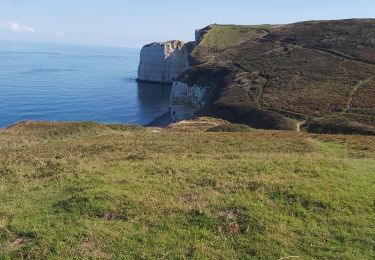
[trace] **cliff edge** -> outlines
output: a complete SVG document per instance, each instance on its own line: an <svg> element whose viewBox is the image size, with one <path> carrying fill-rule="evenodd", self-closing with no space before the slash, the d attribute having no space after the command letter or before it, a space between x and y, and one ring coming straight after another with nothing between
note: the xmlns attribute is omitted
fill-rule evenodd
<svg viewBox="0 0 375 260"><path fill-rule="evenodd" d="M138 69L138 80L143 81L166 83L171 83L174 81L189 67L188 58L193 47L191 43L185 43L181 41L174 40L161 43L154 43L144 46L141 51L139 68Z"/></svg>

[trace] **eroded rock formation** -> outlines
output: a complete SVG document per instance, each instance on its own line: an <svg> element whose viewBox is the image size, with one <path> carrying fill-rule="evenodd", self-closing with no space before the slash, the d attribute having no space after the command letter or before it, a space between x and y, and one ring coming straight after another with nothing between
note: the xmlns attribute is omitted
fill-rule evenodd
<svg viewBox="0 0 375 260"><path fill-rule="evenodd" d="M204 86L194 85L190 86L185 83L177 81L173 83L172 87L171 96L171 104L172 122L176 122L181 120L194 118L196 112L200 110L205 104L205 100L204 98L207 92L208 88Z"/></svg>
<svg viewBox="0 0 375 260"><path fill-rule="evenodd" d="M162 43L154 43L144 46L141 51L139 68L138 69L138 80L143 81L166 83L171 83L177 79L189 66L188 57L193 47L192 43L186 43L175 40Z"/></svg>

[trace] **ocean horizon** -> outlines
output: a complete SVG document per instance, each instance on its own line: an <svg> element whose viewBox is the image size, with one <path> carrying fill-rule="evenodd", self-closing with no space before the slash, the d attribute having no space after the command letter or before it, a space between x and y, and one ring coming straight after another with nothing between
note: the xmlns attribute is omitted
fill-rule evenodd
<svg viewBox="0 0 375 260"><path fill-rule="evenodd" d="M164 84L136 82L139 59L139 49L88 45L77 45L56 43L12 42L0 41L0 128L26 120L49 121L92 121L100 123L116 123L146 125L164 114L168 111L171 86Z"/></svg>

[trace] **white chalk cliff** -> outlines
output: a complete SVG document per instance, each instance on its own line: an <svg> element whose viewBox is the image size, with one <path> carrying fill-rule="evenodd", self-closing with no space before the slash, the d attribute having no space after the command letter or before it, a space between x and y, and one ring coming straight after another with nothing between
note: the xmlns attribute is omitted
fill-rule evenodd
<svg viewBox="0 0 375 260"><path fill-rule="evenodd" d="M205 103L205 96L209 88L205 86L191 85L191 86L184 82L179 81L179 77L187 70L189 69L189 56L193 49L199 42L204 34L204 30L196 30L196 41L194 42L185 43L180 41L170 41L162 43L154 43L144 46L141 51L140 62L138 69L138 80L151 82L172 83L170 102L171 122L176 122L181 120L193 118L198 111L204 107Z"/></svg>
<svg viewBox="0 0 375 260"><path fill-rule="evenodd" d="M141 51L140 62L138 69L138 80L145 81L167 83L173 83L189 66L188 58L191 50L191 44L176 40L162 43L154 43L144 46Z"/></svg>
<svg viewBox="0 0 375 260"><path fill-rule="evenodd" d="M172 122L176 122L181 120L194 118L196 112L203 108L205 104L205 100L204 98L208 90L208 87L196 85L189 86L188 84L181 82L174 82L172 86L171 97L170 105L171 103Z"/></svg>

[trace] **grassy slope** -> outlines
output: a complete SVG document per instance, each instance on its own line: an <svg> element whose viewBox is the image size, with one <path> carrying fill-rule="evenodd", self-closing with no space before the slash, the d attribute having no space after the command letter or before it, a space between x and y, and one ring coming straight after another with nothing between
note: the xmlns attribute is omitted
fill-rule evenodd
<svg viewBox="0 0 375 260"><path fill-rule="evenodd" d="M301 123L308 122L304 129L319 128L326 132L349 133L375 132L374 110L375 68L375 46L373 41L375 20L355 19L351 20L305 22L286 25L237 26L233 25L212 25L204 29L206 33L191 55L196 66L185 73L180 79L191 84L216 86L207 97L207 105L200 114L218 117L237 123L245 123L257 128L288 129L297 129L293 124L267 113L273 111L289 118L299 119ZM328 118L332 117L341 118L341 124L346 124L347 131L341 131L341 126ZM263 115L254 116L250 110L263 110ZM317 119L313 123L319 127L309 126L309 119ZM265 125L271 121L278 127Z"/></svg>
<svg viewBox="0 0 375 260"><path fill-rule="evenodd" d="M375 217L374 206L375 138L355 136L323 136L299 133L268 131L257 131L238 133L210 133L178 127L160 130L120 126L104 126L89 124L25 123L0 132L0 258L45 257L65 259L74 257L81 258L193 258L230 259L254 257L275 258L298 256L304 259L315 258L348 258L355 259L374 258Z"/></svg>
<svg viewBox="0 0 375 260"><path fill-rule="evenodd" d="M264 35L264 29L269 27L266 25L253 26L233 25L219 25L215 24L209 26L204 29L205 33L200 42L198 48L194 48L192 55L197 63L202 63L208 61L214 62L218 62L218 60L210 60L220 53L229 48L233 48L251 39L259 37Z"/></svg>

